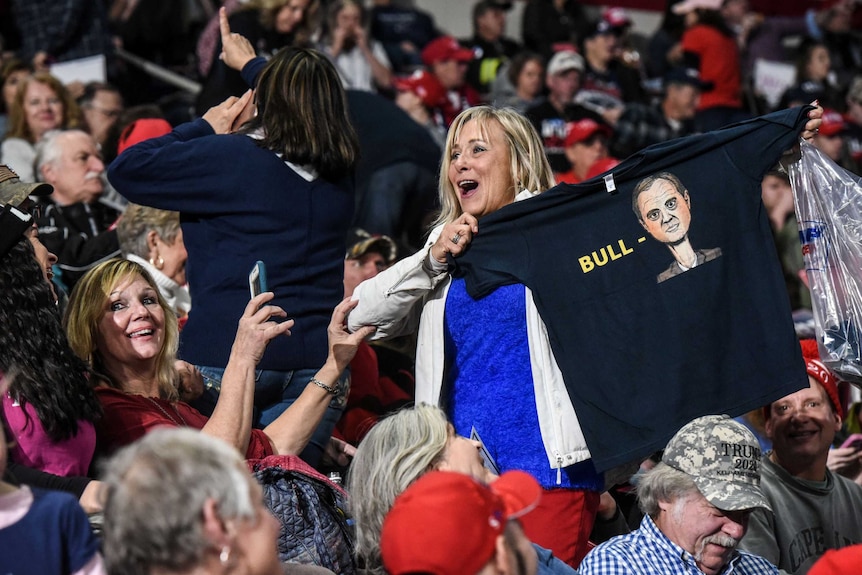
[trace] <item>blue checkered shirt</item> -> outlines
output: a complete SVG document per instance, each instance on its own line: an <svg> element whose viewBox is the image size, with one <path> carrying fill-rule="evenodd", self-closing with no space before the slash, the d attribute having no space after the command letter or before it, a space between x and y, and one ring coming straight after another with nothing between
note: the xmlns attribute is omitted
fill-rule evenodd
<svg viewBox="0 0 862 575"><path fill-rule="evenodd" d="M669 540L658 528L649 516L645 516L639 529L629 534L616 537L598 546L589 553L578 568L579 575L656 575L702 575L695 562L693 556ZM722 575L775 575L779 570L765 559L739 550L722 571Z"/></svg>

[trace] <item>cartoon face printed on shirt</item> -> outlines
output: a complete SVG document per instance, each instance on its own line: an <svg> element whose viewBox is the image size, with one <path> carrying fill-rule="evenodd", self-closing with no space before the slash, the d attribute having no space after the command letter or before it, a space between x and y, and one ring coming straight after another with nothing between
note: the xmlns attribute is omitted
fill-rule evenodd
<svg viewBox="0 0 862 575"><path fill-rule="evenodd" d="M637 195L636 200L638 215L640 222L653 238L663 243L670 244L675 244L684 240L687 236L691 220L690 199L687 190L678 188L674 182L659 177Z"/></svg>

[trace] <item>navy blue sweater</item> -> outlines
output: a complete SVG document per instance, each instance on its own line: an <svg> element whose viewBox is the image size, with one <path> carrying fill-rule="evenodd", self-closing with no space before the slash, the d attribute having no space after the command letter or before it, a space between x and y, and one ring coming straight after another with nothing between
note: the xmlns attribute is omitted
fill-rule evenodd
<svg viewBox="0 0 862 575"><path fill-rule="evenodd" d="M272 152L260 147L246 135L215 135L208 123L201 119L182 125L164 137L148 140L129 148L112 163L108 172L110 182L131 202L180 212L183 235L188 254L187 275L194 306L181 336L180 356L193 364L224 367L227 363L238 320L249 300L248 274L257 259L266 262L269 289L275 292L275 301L297 322L290 337L281 337L271 342L259 368L281 370L320 367L327 356L327 327L331 313L343 296L343 266L346 232L351 219L354 201L352 183L347 180L335 183L319 179L308 183Z"/></svg>

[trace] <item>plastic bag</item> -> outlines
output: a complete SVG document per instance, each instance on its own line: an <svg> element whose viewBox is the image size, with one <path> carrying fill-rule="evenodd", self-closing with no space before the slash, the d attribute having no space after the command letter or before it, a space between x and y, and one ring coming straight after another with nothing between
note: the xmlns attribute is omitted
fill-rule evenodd
<svg viewBox="0 0 862 575"><path fill-rule="evenodd" d="M862 387L862 178L840 167L808 142L800 143L800 159L786 166L794 193L795 208L800 230L800 238L811 294L819 352L823 363L843 379Z"/></svg>

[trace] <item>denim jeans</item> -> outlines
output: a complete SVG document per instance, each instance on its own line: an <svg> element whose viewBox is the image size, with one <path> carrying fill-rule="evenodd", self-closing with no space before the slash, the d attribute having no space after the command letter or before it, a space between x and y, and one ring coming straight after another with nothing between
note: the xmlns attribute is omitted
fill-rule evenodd
<svg viewBox="0 0 862 575"><path fill-rule="evenodd" d="M253 427L264 428L278 418L304 391L309 381L316 373L317 369L303 369L290 371L256 370ZM322 419L305 449L299 456L312 466L318 465L334 428L346 404L348 377L342 376L341 386L343 391L330 402ZM205 366L197 366L204 378L204 391L201 397L190 404L205 415L210 416L214 410L221 387L224 368Z"/></svg>

